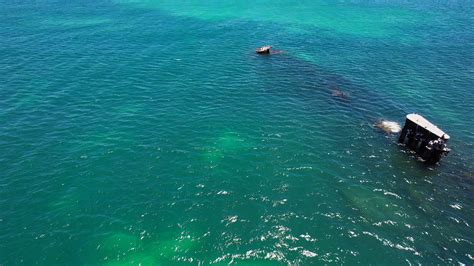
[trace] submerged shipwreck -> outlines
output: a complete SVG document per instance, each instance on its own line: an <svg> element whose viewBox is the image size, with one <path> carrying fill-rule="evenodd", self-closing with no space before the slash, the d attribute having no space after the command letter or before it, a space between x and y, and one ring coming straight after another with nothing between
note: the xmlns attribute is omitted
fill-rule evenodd
<svg viewBox="0 0 474 266"><path fill-rule="evenodd" d="M260 47L256 49L256 53L261 54L270 54L270 48L271 50L272 46L262 46L264 47Z"/></svg>
<svg viewBox="0 0 474 266"><path fill-rule="evenodd" d="M436 163L444 156L448 154L450 150L447 146L447 142L450 138L449 135L420 115L416 114L407 114L405 125L400 134L398 142L405 145L408 148L413 151L427 163Z"/></svg>

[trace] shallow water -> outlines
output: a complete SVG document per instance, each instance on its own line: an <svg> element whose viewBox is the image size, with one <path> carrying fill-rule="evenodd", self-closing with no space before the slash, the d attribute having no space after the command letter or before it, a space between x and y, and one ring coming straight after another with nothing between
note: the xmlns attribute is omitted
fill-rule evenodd
<svg viewBox="0 0 474 266"><path fill-rule="evenodd" d="M340 263L355 264L473 264L473 136L474 68L473 5L471 1L425 1L419 5L402 1L271 1L185 1L129 1L24 2L2 1L0 12L0 171L0 265L113 265L228 264L259 265ZM396 135L387 135L374 124L382 119L403 123L408 112L421 113L449 134L452 152L437 165L428 168L396 144ZM284 53L272 56L256 56L254 48L268 43ZM348 97L334 97L334 88L343 91Z"/></svg>

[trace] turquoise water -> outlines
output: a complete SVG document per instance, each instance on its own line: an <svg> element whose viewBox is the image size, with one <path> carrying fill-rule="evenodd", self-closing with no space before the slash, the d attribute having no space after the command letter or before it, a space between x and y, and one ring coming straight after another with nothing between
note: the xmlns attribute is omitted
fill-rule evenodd
<svg viewBox="0 0 474 266"><path fill-rule="evenodd" d="M474 7L471 1L382 1L86 1L0 1L0 265L229 265L301 265L333 263L390 265L474 263L473 145L474 117ZM452 151L439 165L428 167L396 145L396 136L385 134L373 126L380 118L403 123L405 114L419 112L449 133ZM254 48L268 43L284 53L271 56L256 56ZM335 98L330 91L336 87L350 95L347 99Z"/></svg>

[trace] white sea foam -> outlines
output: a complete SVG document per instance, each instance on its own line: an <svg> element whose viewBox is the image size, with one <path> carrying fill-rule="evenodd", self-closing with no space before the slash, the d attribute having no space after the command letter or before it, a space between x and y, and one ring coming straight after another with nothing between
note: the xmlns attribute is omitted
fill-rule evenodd
<svg viewBox="0 0 474 266"><path fill-rule="evenodd" d="M462 209L462 205L461 205L457 203L455 204L448 205L451 207L455 209L461 210Z"/></svg>
<svg viewBox="0 0 474 266"><path fill-rule="evenodd" d="M300 253L303 253L301 254L307 257L313 257L317 256L317 254L313 252L306 250L304 250Z"/></svg>
<svg viewBox="0 0 474 266"><path fill-rule="evenodd" d="M399 123L392 121L382 120L375 125L380 128L386 132L387 133L397 133L401 131L401 127Z"/></svg>

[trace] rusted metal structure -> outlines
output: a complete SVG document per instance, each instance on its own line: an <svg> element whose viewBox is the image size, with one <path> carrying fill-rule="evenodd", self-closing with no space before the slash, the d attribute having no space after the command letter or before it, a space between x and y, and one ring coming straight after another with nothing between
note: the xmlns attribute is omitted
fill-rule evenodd
<svg viewBox="0 0 474 266"><path fill-rule="evenodd" d="M428 163L437 163L441 158L449 153L450 149L447 146L447 141L449 140L450 136L436 126L420 115L416 114L407 114L405 125L401 132L399 139L399 143L403 144L408 148L413 151Z"/></svg>

